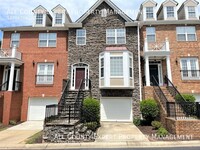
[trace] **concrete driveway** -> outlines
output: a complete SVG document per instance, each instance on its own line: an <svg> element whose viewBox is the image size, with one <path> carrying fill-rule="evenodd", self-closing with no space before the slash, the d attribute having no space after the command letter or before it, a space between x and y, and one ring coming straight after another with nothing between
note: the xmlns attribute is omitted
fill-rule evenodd
<svg viewBox="0 0 200 150"><path fill-rule="evenodd" d="M128 123L112 122L102 122L100 127L97 132L97 137L96 142L130 142L149 142L149 141L145 135L132 123Z"/></svg>
<svg viewBox="0 0 200 150"><path fill-rule="evenodd" d="M10 144L17 144L22 143L29 137L42 130L43 128L43 121L28 121L26 122L25 122L16 126L10 128L6 130L0 132L0 144L1 146L5 145L6 146Z"/></svg>

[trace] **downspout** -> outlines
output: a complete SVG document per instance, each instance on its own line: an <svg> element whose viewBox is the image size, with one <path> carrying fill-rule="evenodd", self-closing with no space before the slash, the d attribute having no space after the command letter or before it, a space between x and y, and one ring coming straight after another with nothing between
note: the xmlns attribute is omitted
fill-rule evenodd
<svg viewBox="0 0 200 150"><path fill-rule="evenodd" d="M141 76L141 65L140 52L140 24L138 21L138 27L137 25L138 30L137 28L138 32L137 30L138 38L138 58L139 72L139 87L140 97L140 101L142 101L142 89Z"/></svg>

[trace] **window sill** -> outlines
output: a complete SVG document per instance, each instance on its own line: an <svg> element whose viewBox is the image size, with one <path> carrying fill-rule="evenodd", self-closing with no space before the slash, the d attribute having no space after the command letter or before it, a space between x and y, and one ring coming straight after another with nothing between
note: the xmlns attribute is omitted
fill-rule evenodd
<svg viewBox="0 0 200 150"><path fill-rule="evenodd" d="M191 83L200 82L200 79L182 79L182 82L185 83Z"/></svg>
<svg viewBox="0 0 200 150"><path fill-rule="evenodd" d="M36 87L53 87L54 86L53 82L52 84L36 84Z"/></svg>

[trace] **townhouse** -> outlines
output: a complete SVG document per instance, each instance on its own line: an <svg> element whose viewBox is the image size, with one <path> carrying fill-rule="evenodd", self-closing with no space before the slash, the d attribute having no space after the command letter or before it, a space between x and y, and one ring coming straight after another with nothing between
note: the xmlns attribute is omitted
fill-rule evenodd
<svg viewBox="0 0 200 150"><path fill-rule="evenodd" d="M199 78L200 80L199 72L199 58L200 54L199 52L200 46L199 48L200 40L199 42L200 30L200 23L198 11L197 7L199 2L192 0L187 0L178 8L178 3L173 0L167 0L162 3L158 9L157 6L157 2L150 0L146 0L141 6L139 14L137 18L140 24L140 39L141 43L140 47L142 59L142 72L144 88L143 93L143 98L153 97L152 93L153 89L152 87L155 83L152 77L154 76L158 82L160 86L165 86L167 83L165 76L174 84L181 93L194 95L199 102L200 100L199 98L200 94L199 84L200 86Z"/></svg>

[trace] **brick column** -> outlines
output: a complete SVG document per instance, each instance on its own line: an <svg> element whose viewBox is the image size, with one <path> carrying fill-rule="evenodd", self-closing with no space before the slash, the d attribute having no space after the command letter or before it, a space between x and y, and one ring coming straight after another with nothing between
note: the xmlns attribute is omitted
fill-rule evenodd
<svg viewBox="0 0 200 150"><path fill-rule="evenodd" d="M2 122L4 125L8 125L9 124L10 114L11 104L12 96L12 92L8 91L4 92L4 97L3 112L3 117Z"/></svg>

